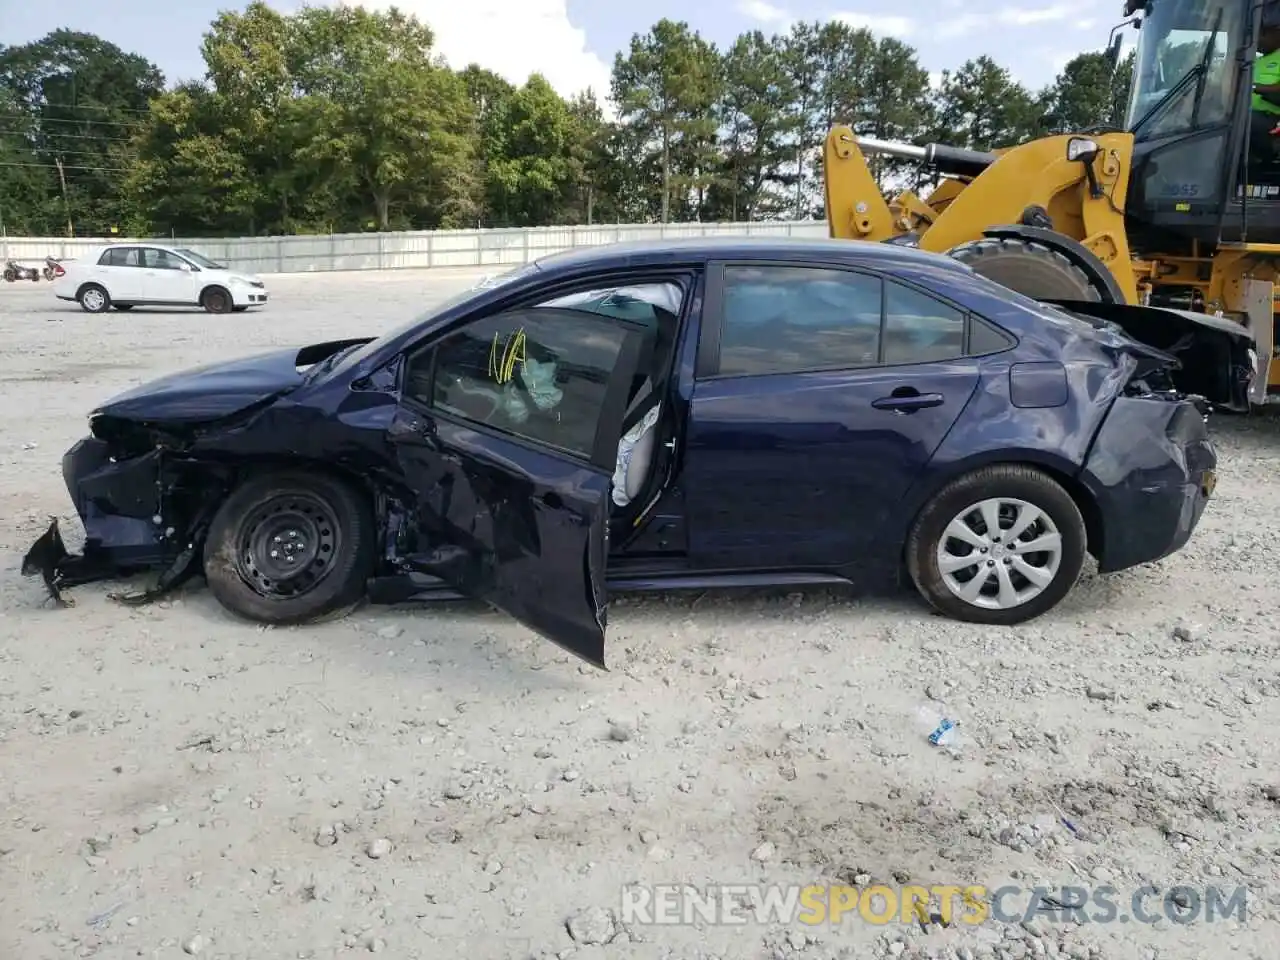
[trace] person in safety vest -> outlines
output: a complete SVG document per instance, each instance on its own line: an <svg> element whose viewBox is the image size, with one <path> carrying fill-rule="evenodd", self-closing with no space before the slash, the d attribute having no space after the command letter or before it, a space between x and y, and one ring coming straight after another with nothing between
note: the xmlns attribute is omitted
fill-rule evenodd
<svg viewBox="0 0 1280 960"><path fill-rule="evenodd" d="M1254 146L1255 157L1273 162L1277 156L1276 138L1280 133L1280 2L1269 2L1263 12L1262 25L1254 68L1250 141Z"/></svg>

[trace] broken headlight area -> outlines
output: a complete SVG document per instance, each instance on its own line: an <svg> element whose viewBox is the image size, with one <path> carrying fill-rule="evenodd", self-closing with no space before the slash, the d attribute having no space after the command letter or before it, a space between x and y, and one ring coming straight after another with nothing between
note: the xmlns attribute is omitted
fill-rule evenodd
<svg viewBox="0 0 1280 960"><path fill-rule="evenodd" d="M85 583L125 577L155 569L162 570L158 585L140 596L116 596L123 601L148 600L187 579L199 565L198 549L203 528L227 487L226 478L216 467L186 459L181 451L183 441L141 426L99 417L92 422L93 435L78 441L62 458L63 479L85 533L84 547L79 555L68 551L56 517L28 551L21 570L27 576L41 575L55 603L65 604L61 589Z"/></svg>

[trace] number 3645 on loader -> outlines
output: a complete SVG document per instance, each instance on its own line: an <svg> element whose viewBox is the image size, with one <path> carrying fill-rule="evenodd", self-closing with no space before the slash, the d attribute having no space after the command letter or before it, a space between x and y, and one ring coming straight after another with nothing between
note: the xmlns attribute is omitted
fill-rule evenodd
<svg viewBox="0 0 1280 960"><path fill-rule="evenodd" d="M1121 327L1135 338L1179 357L1178 388L1202 395L1218 408L1242 413L1280 392L1274 299L1280 284L1280 61L1280 0L1128 0L1106 56L1114 70L1124 27L1138 28L1138 42L1124 128L1091 128L983 153L934 143L920 146L860 138L846 125L831 129L824 147L824 175L830 231L833 237L906 244L949 255L1015 291ZM877 154L920 161L942 177L926 197L908 191L886 201L864 157Z"/></svg>

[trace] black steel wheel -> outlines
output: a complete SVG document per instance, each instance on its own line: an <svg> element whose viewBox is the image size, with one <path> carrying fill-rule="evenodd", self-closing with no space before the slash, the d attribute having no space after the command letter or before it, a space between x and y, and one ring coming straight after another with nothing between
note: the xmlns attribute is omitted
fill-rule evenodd
<svg viewBox="0 0 1280 960"><path fill-rule="evenodd" d="M215 314L223 314L231 312L233 305L233 301L229 292L221 287L210 287L204 291L201 300L203 307L207 312Z"/></svg>
<svg viewBox="0 0 1280 960"><path fill-rule="evenodd" d="M286 599L300 595L313 588L331 572L343 545L340 527L334 509L325 499L301 492L278 495L262 503L242 519L236 534L236 561L238 574L257 592L265 598Z"/></svg>
<svg viewBox="0 0 1280 960"><path fill-rule="evenodd" d="M204 553L205 571L211 590L222 605L249 619L271 623L298 623L316 619L362 599L374 559L374 520L367 499L347 482L328 475L289 471L265 475L251 480L233 491L212 521Z"/></svg>

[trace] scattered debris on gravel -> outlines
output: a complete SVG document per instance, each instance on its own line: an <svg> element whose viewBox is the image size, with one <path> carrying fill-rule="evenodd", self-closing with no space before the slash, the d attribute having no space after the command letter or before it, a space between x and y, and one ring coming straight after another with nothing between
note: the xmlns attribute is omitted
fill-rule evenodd
<svg viewBox="0 0 1280 960"><path fill-rule="evenodd" d="M335 957L370 952L401 958L732 960L883 958L1137 960L1273 957L1279 908L1275 835L1280 803L1280 615L1272 611L1280 548L1268 532L1280 513L1280 418L1213 419L1222 464L1218 492L1190 546L1165 562L1104 579L1088 575L1055 613L1015 631L956 624L928 614L911 595L868 599L837 590L752 591L618 598L610 612L609 673L586 667L501 615L472 604L358 611L310 628L268 629L231 619L197 582L152 607L125 607L106 598L108 588L79 587L68 610L43 605L40 583L17 576L22 552L53 515L71 512L58 464L97 401L156 374L271 346L374 332L400 323L477 275L449 271L276 278L268 310L229 318L148 309L91 318L41 288L0 287L0 541L9 573L0 582L0 913L0 957ZM773 917L710 925L697 911L664 925L642 915L676 886L805 892L798 914L857 896L839 923ZM974 924L972 909L930 901L885 923L884 894L975 885L1005 894L999 915ZM941 717L960 722L937 746L928 739ZM1226 903L1238 890L1248 895L1243 920ZM1070 897L1083 889L1088 906L1072 915Z"/></svg>

